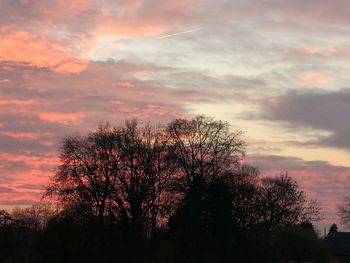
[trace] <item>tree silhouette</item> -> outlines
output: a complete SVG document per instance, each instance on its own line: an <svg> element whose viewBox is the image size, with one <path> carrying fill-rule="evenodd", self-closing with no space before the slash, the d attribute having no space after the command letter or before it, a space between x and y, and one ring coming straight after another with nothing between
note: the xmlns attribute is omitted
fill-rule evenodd
<svg viewBox="0 0 350 263"><path fill-rule="evenodd" d="M150 221L150 231L154 233L160 216L165 208L166 202L161 198L167 194L171 177L177 169L168 155L168 139L162 128L149 125L143 127L139 127L137 121L127 121L125 126L116 130L120 135L120 146L119 150L121 158L121 168L116 175L117 179L117 184L112 194L112 198L116 204L113 208L123 220L127 220L134 229L139 232L143 232L145 225Z"/></svg>
<svg viewBox="0 0 350 263"><path fill-rule="evenodd" d="M241 163L244 154L245 144L240 131L232 131L227 123L200 116L189 120L177 119L164 126L157 126L150 124L141 125L135 120L126 121L124 125L115 127L108 124L100 125L98 129L85 135L68 136L63 140L60 150L60 162L45 195L55 198L62 207L62 211L50 220L47 228L33 227L30 233L36 233L36 238L29 238L33 253L23 253L27 259L35 255L34 251L44 250L43 262L48 262L47 258L55 258L58 262L91 261L110 262L116 261L135 262L277 262L281 260L319 260L316 255L322 247L310 222L319 218L320 209L316 201L308 201L305 194L294 180L286 174L274 177L261 177L257 168ZM300 245L304 241L312 251L306 254ZM289 240L293 246L288 246Z"/></svg>
<svg viewBox="0 0 350 263"><path fill-rule="evenodd" d="M333 234L333 233L337 233L338 232L338 228L336 224L334 223L333 223L330 228L328 233L327 236Z"/></svg>
<svg viewBox="0 0 350 263"><path fill-rule="evenodd" d="M341 221L344 225L349 226L350 226L350 196L348 195L344 197L344 204L339 206L338 209L339 215L341 219Z"/></svg>
<svg viewBox="0 0 350 263"><path fill-rule="evenodd" d="M50 204L44 203L38 203L29 207L23 208L15 208L13 211L11 216L12 220L12 225L17 227L21 227L34 230L43 230L46 226L49 220L55 217L58 213L57 209Z"/></svg>
<svg viewBox="0 0 350 263"><path fill-rule="evenodd" d="M11 225L12 221L12 217L11 216L8 212L4 210L0 210L0 227L6 227L10 225Z"/></svg>
<svg viewBox="0 0 350 263"><path fill-rule="evenodd" d="M320 208L315 201L308 202L305 194L301 189L300 191L298 184L291 177L286 174L275 177L269 177L261 179L262 186L260 190L261 201L260 202L261 211L263 222L269 231L276 231L295 224L308 221L314 221L320 219Z"/></svg>
<svg viewBox="0 0 350 263"><path fill-rule="evenodd" d="M226 181L232 193L232 218L233 224L237 230L244 231L248 230L255 225L260 222L261 218L260 207L260 197L261 199L259 188L259 171L255 168L251 166L245 165L241 165L236 169L226 175Z"/></svg>
<svg viewBox="0 0 350 263"><path fill-rule="evenodd" d="M241 159L244 155L244 149L245 143L242 137L242 131L231 131L228 123L220 121L216 121L210 118L203 116L199 116L190 120L182 119L177 119L168 124L167 129L172 145L172 151L174 158L182 172L185 180L184 181L187 187L192 185L198 177L203 179L209 183L223 176L227 170L238 164Z"/></svg>
<svg viewBox="0 0 350 263"><path fill-rule="evenodd" d="M120 169L120 155L116 148L119 141L119 137L109 125L101 125L98 130L90 133L86 136L71 136L64 139L60 151L60 164L52 181L47 190L46 195L54 196L69 209L71 213L79 214L79 216L88 217L96 216L101 222L110 209L108 206L111 202L111 195L116 183L115 173Z"/></svg>
<svg viewBox="0 0 350 263"><path fill-rule="evenodd" d="M295 262L329 262L329 255L327 250L323 242L319 238L315 230L313 225L309 222L303 222L303 223L288 227L279 233L277 238L279 245L279 254L278 256L280 260L289 260Z"/></svg>
<svg viewBox="0 0 350 263"><path fill-rule="evenodd" d="M75 212L82 216L96 218L101 222L108 219L118 221L135 234L140 235L146 231L146 226L154 233L161 214L166 204L160 197L166 194L170 177L174 174L175 166L168 156L168 139L162 129L149 124L142 127L138 125L137 121L126 121L125 126L114 128L108 125L101 125L97 130L85 136L67 137L63 142L60 155L61 163L51 185L47 188L47 195L55 196L66 206L66 210Z"/></svg>

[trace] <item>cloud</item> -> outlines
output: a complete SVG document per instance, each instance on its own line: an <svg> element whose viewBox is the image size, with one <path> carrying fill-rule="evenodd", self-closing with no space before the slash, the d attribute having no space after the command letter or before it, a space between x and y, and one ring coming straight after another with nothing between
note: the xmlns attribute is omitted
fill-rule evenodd
<svg viewBox="0 0 350 263"><path fill-rule="evenodd" d="M76 57L68 51L63 51L59 44L60 43L55 43L42 36L11 27L0 27L0 61L8 61L26 64L33 67L44 68L48 68L54 72L69 73L78 73L86 68L87 61Z"/></svg>
<svg viewBox="0 0 350 263"><path fill-rule="evenodd" d="M350 89L344 89L342 90L334 91L308 90L290 91L276 98L273 106L263 106L258 118L282 124L292 130L311 129L328 132L329 135L318 138L314 138L310 143L320 146L325 146L343 149L350 150L350 142L348 136L350 132L350 124L345 121L350 113L350 107L348 102L350 98Z"/></svg>
<svg viewBox="0 0 350 263"><path fill-rule="evenodd" d="M15 192L12 188L4 187L0 187L0 193L14 193Z"/></svg>
<svg viewBox="0 0 350 263"><path fill-rule="evenodd" d="M40 112L39 115L40 120L49 122L62 124L69 125L75 125L79 123L84 118L85 114L83 113L66 113L48 112Z"/></svg>
<svg viewBox="0 0 350 263"><path fill-rule="evenodd" d="M89 55L96 47L100 41L110 37L114 42L127 38L137 38L156 35L161 33L165 33L188 22L195 20L195 7L202 1L198 0L194 1L180 0L174 4L170 1L153 0L149 1L109 1L77 0L72 1L64 0L45 0L31 1L5 0L0 2L0 31L1 49L0 59L5 61L22 62L41 67L49 67L57 72L76 73L85 69L87 61L83 57ZM19 54L13 51L23 50ZM11 46L16 48L11 50Z"/></svg>
<svg viewBox="0 0 350 263"><path fill-rule="evenodd" d="M57 150L63 137L77 132L85 133L94 128L102 121L108 121L115 125L123 123L125 119L137 118L143 121L166 122L176 117L187 115L186 108L189 104L207 100L209 97L220 96L209 90L201 91L197 85L205 82L200 80L208 78L203 74L196 74L197 84L183 86L180 90L166 85L181 69L169 67L162 67L139 59L136 63L125 60L90 62L85 70L76 74L66 74L20 62L6 62L0 63L0 78L12 79L0 88L0 142L1 146L0 159L0 187L10 187L14 191L1 194L0 197L4 204L27 204L29 199L36 202L58 163ZM28 187L27 182L43 187Z"/></svg>
<svg viewBox="0 0 350 263"><path fill-rule="evenodd" d="M320 86L326 84L330 81L331 77L329 75L320 73L307 73L309 74L305 74L300 77L301 84L307 86Z"/></svg>
<svg viewBox="0 0 350 263"><path fill-rule="evenodd" d="M30 152L24 153L11 153L2 148L0 155L0 172L1 176L0 179L0 205L27 205L36 202L42 194L44 189L48 182L49 178L58 162L58 160L54 152L49 154L47 149L44 154L34 149Z"/></svg>
<svg viewBox="0 0 350 263"><path fill-rule="evenodd" d="M101 121L108 121L117 126L127 118L136 117L143 121L166 122L175 117L188 115L195 110L199 113L205 112L226 119L257 136L255 144L264 154L285 153L291 147L308 145L350 150L348 117L350 113L348 83L348 62L350 58L348 35L349 15L348 1L302 1L272 0L268 1L184 0L175 1L153 0L108 0L104 1L84 0L1 0L0 8L0 187L15 191L0 194L0 199L7 204L29 204L37 199L57 163L57 150L63 137L76 132L84 133L93 128ZM300 159L259 156L254 159L265 171L275 172L288 170L302 181L303 187L322 200L329 212L334 214L331 184L337 190L347 184L348 172L347 167L337 167L324 162L307 162ZM160 41L155 38L200 27L195 33ZM270 126L265 131L262 122Z"/></svg>

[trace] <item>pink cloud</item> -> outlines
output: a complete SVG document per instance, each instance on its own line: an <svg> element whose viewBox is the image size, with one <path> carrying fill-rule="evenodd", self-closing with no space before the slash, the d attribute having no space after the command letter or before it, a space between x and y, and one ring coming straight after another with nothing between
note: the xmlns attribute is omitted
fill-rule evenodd
<svg viewBox="0 0 350 263"><path fill-rule="evenodd" d="M35 100L26 100L28 99L21 100L15 99L5 100L1 100L0 98L0 106L20 106L33 105L35 102Z"/></svg>
<svg viewBox="0 0 350 263"><path fill-rule="evenodd" d="M301 76L300 79L301 84L307 86L317 86L326 84L331 80L331 76L321 73L308 73Z"/></svg>
<svg viewBox="0 0 350 263"><path fill-rule="evenodd" d="M41 133L37 132L14 132L4 131L0 131L0 135L1 135L17 139L40 139L50 137L54 136L53 135L53 133L49 132L45 132Z"/></svg>
<svg viewBox="0 0 350 263"><path fill-rule="evenodd" d="M339 52L339 48L338 48L334 46L330 46L328 47L319 48L315 47L309 47L303 48L299 51L304 55L305 53L306 55L315 56L320 56L329 57L337 55Z"/></svg>
<svg viewBox="0 0 350 263"><path fill-rule="evenodd" d="M0 79L0 84L5 84L11 82L11 80L7 79Z"/></svg>
<svg viewBox="0 0 350 263"><path fill-rule="evenodd" d="M35 35L24 30L12 27L0 27L0 61L7 61L19 63L23 63L30 66L41 68L48 68L54 72L63 73L78 73L84 70L87 65L87 61L83 59L74 56L73 54L66 50L57 43L53 43L52 41L41 35Z"/></svg>
<svg viewBox="0 0 350 263"><path fill-rule="evenodd" d="M112 106L119 114L123 114L126 119L128 118L149 119L165 118L167 119L174 118L178 118L182 116L175 111L175 110L168 106L162 105L148 104L140 106L134 105L136 106L132 106L120 101L114 101L113 103L112 101Z"/></svg>
<svg viewBox="0 0 350 263"><path fill-rule="evenodd" d="M121 88L126 88L128 89L133 88L135 87L133 83L125 81L120 81L122 82L117 82L112 84L113 86Z"/></svg>
<svg viewBox="0 0 350 263"><path fill-rule="evenodd" d="M315 33L315 25L327 26L341 18L348 22L349 16L344 14L348 3L344 0L331 5L318 5L305 1L286 2L268 1L257 3L246 1L222 1L182 0L174 1L152 0L120 0L116 1L70 0L20 1L0 0L0 100L0 143L5 152L0 154L0 182L8 180L7 184L0 185L18 192L0 195L2 202L20 204L35 200L36 190L24 185L25 181L44 185L57 164L56 153L48 154L58 147L58 139L75 131L85 132L97 125L99 121L109 121L116 125L127 118L165 122L188 112L188 107L201 102L212 103L236 102L251 106L265 104L270 107L278 106L278 101L268 97L270 83L274 86L276 76L263 73L266 83L259 82L248 76L226 80L223 76L213 76L211 70L222 65L227 68L236 63L241 68L259 68L259 61L272 67L275 60L279 58L280 48L287 51L299 38L299 33L311 29ZM128 45L129 41L135 41L136 45L145 43L156 35L189 29L196 25L204 26L202 33L209 36L195 42L169 42L160 53L166 53L162 61L177 61L167 68L146 62L149 56L141 59L120 49L115 58L131 57L134 63L123 60L118 61L94 62L85 58L101 39L110 37L116 46ZM331 181L315 166L303 167L303 162L298 163L302 168L288 167L294 161L288 160L276 168L270 168L270 172L277 173L287 168L311 196L321 198L326 210L334 216L336 199L330 186L341 190L336 194L345 193L343 186L347 184L348 172L340 172L333 167L326 171ZM293 52L298 54L295 72L300 72L300 63L321 57L344 56L349 48L332 43L325 47L312 43L312 36L306 35L310 42L301 44L302 49ZM302 85L313 86L329 84L336 76L320 73L313 73L315 63L303 70L308 73L300 76L299 80ZM205 54L213 55L207 61L208 65L198 63L197 58ZM192 68L185 63L192 58L199 68ZM280 39L286 33L292 41ZM288 79L287 75L282 80L285 88ZM182 63L179 69L173 68L176 63ZM269 34L265 34L265 26L269 26ZM262 93L261 99L256 97L256 93ZM233 116L234 112L221 113ZM303 27L296 27L299 22ZM182 52L176 54L177 48Z"/></svg>
<svg viewBox="0 0 350 263"><path fill-rule="evenodd" d="M322 53L320 52L322 51L318 48L310 47L303 49L303 53L310 55L314 55Z"/></svg>
<svg viewBox="0 0 350 263"><path fill-rule="evenodd" d="M121 37L139 37L152 35L166 31L169 27L169 25L159 23L150 21L143 21L143 23L136 18L130 17L125 17L122 19L118 20L114 15L110 14L105 14L97 19L101 20L97 25L96 31L98 36L101 37L108 35L113 35Z"/></svg>
<svg viewBox="0 0 350 263"><path fill-rule="evenodd" d="M38 112L40 120L49 122L62 124L69 125L76 124L80 123L85 116L85 114L83 113L66 113L48 112Z"/></svg>
<svg viewBox="0 0 350 263"><path fill-rule="evenodd" d="M58 162L58 157L52 154L41 155L39 156L31 155L33 156L22 154L13 154L4 152L0 152L0 158L8 161L15 162L19 163L19 162L23 163L33 169L40 169L40 167L44 165L51 166L56 165Z"/></svg>
<svg viewBox="0 0 350 263"><path fill-rule="evenodd" d="M58 159L56 155L47 153L42 155L32 154L13 154L4 152L0 152L0 174L2 175L0 178L0 205L27 205L35 202L39 200L48 182L53 170L58 165ZM8 165L12 163L12 167Z"/></svg>

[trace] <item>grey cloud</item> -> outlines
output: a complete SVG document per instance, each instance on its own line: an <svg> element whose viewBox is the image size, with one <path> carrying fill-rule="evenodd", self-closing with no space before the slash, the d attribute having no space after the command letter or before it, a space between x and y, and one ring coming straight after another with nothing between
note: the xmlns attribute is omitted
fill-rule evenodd
<svg viewBox="0 0 350 263"><path fill-rule="evenodd" d="M262 172L277 171L283 172L288 171L306 171L304 170L314 171L319 173L323 173L329 171L337 173L345 173L350 172L350 167L340 166L333 165L326 161L306 161L300 158L288 156L288 157L283 156L271 155L253 155L251 156L247 156L247 161L253 165L257 165L262 171ZM350 177L349 182L350 184Z"/></svg>
<svg viewBox="0 0 350 263"><path fill-rule="evenodd" d="M1 187L0 185L0 193L14 193L15 192L12 188L6 187Z"/></svg>
<svg viewBox="0 0 350 263"><path fill-rule="evenodd" d="M53 147L49 147L40 143L41 142L37 140L25 139L18 139L2 136L0 136L0 143L1 147L0 150L4 152L13 153L20 153L28 151L33 152L46 152L53 149L51 148Z"/></svg>
<svg viewBox="0 0 350 263"><path fill-rule="evenodd" d="M346 121L350 115L350 89L343 89L345 90L333 91L307 90L305 91L290 91L276 99L274 105L263 105L262 113L258 114L258 118L281 123L290 129L313 129L330 132L330 136L322 136L318 137L308 142L312 144L324 146L328 146L350 150L350 141L348 136L350 133L350 123Z"/></svg>
<svg viewBox="0 0 350 263"><path fill-rule="evenodd" d="M22 199L6 200L2 200L0 201L0 205L11 206L17 206L28 205L32 205L34 203L33 199L26 199L20 198Z"/></svg>

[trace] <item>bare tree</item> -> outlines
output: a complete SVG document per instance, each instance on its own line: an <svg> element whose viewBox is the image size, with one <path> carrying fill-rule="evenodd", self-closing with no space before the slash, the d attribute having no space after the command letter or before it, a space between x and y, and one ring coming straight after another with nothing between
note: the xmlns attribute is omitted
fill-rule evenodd
<svg viewBox="0 0 350 263"><path fill-rule="evenodd" d="M304 192L300 190L297 182L286 174L275 177L266 177L261 180L260 197L261 198L260 203L261 213L264 225L271 231L279 230L285 227L308 221L312 222L320 219L320 208L315 200L308 201Z"/></svg>
<svg viewBox="0 0 350 263"><path fill-rule="evenodd" d="M246 165L241 165L236 169L229 173L226 178L227 183L232 193L232 211L233 223L236 228L242 231L247 230L261 221L260 204L259 181L259 171L254 167Z"/></svg>
<svg viewBox="0 0 350 263"><path fill-rule="evenodd" d="M139 232L143 232L147 222L150 222L150 227L153 234L155 230L161 213L165 204L163 198L168 188L171 176L173 176L175 169L173 162L168 156L168 139L162 128L153 126L148 124L141 128L135 120L133 121L127 121L125 127L117 129L121 135L121 142L120 151L122 158L122 170L117 174L118 184L113 195L117 205L116 208L118 212L122 211L121 215L129 222L133 229Z"/></svg>
<svg viewBox="0 0 350 263"><path fill-rule="evenodd" d="M349 226L350 226L350 196L348 195L344 197L344 201L343 204L338 207L338 210L341 221L344 225Z"/></svg>
<svg viewBox="0 0 350 263"><path fill-rule="evenodd" d="M99 127L97 131L92 132L86 136L72 136L64 139L60 152L60 164L50 186L48 187L46 195L58 197L59 201L72 210L80 212L84 211L84 214L91 216L97 216L101 221L110 209L107 207L110 203L111 193L115 190L116 182L116 174L121 168L119 147L120 141L118 134L114 132L113 128L106 124Z"/></svg>
<svg viewBox="0 0 350 263"><path fill-rule="evenodd" d="M182 119L176 119L168 125L167 129L173 148L172 152L177 163L181 169L185 179L187 187L191 185L199 178L203 179L209 183L217 178L222 176L231 167L238 164L244 154L245 143L242 139L242 131L231 131L228 122L216 121L210 118L203 116L198 116L190 120Z"/></svg>
<svg viewBox="0 0 350 263"><path fill-rule="evenodd" d="M168 138L161 127L156 127L149 124L141 126L134 120L125 122L125 126L119 127L113 127L105 125L100 126L98 130L90 133L86 136L79 136L69 137L64 140L60 155L61 163L51 184L47 190L48 195L55 196L69 208L81 214L98 218L101 222L108 217L120 222L136 233L144 233L148 227L154 233L165 203L162 198L169 187L168 183L175 170L175 166L168 156Z"/></svg>
<svg viewBox="0 0 350 263"><path fill-rule="evenodd" d="M12 218L10 214L5 210L0 210L0 227L5 227L10 225L12 221Z"/></svg>
<svg viewBox="0 0 350 263"><path fill-rule="evenodd" d="M23 208L15 208L13 211L11 216L12 220L12 225L19 227L23 227L28 229L37 230L43 230L46 226L49 220L55 217L58 213L57 208L50 204L44 203L38 203L29 207Z"/></svg>

